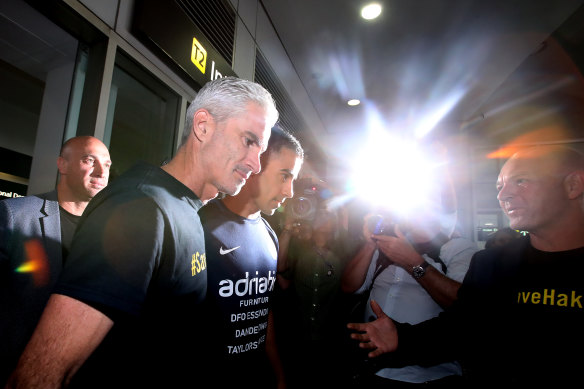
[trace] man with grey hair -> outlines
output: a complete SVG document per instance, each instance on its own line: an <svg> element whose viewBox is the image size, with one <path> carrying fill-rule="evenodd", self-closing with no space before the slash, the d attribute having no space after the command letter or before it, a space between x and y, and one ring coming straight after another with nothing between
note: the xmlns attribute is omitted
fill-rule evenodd
<svg viewBox="0 0 584 389"><path fill-rule="evenodd" d="M201 339L207 335L202 330L201 305L207 290L207 269L203 230L198 215L199 209L220 192L235 196L251 175L260 172L260 155L266 148L277 114L273 98L264 88L252 82L229 77L212 81L202 88L189 108L184 140L172 160L162 167L139 164L121 176L94 199L86 210L77 230L75 240L59 281L36 330L27 346L9 383L9 387L43 388L72 387L175 387L198 386L205 381L205 357L199 347Z"/></svg>

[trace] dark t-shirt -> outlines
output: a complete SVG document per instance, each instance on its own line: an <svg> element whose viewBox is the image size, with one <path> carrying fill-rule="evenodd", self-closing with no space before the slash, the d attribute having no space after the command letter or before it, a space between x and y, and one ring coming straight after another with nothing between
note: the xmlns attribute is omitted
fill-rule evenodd
<svg viewBox="0 0 584 389"><path fill-rule="evenodd" d="M476 253L458 295L458 301L438 317L415 326L399 325L399 353L419 362L454 353L461 358L467 377L475 387L503 383L527 386L533 384L540 385L554 383L560 387L564 384L581 380L579 371L582 359L578 355L584 347L584 309L584 284L581 279L584 269L584 248L560 252L544 252L537 250L530 245L528 237L499 249L489 249Z"/></svg>
<svg viewBox="0 0 584 389"><path fill-rule="evenodd" d="M76 227L80 220L81 216L74 215L70 213L60 206L59 207L60 220L61 230L61 236L62 254L63 252L62 258L66 259L68 255Z"/></svg>
<svg viewBox="0 0 584 389"><path fill-rule="evenodd" d="M270 375L265 352L269 309L276 279L277 257L278 244L274 231L263 218L247 219L232 212L219 200L212 200L199 211L205 232L208 272L207 308L209 309L208 333L213 342L209 344L211 357L216 361L216 367L225 374L217 381L218 387L227 387L228 382L234 384L241 383L241 374L253 373L255 386Z"/></svg>
<svg viewBox="0 0 584 389"><path fill-rule="evenodd" d="M197 330L202 319L199 307L206 293L207 277L203 230L197 212L203 204L190 189L158 167L140 164L118 178L93 198L82 217L56 291L82 301L100 310L114 321L114 326L98 348L74 378L72 385L76 387L114 387L164 384L179 387L193 385L191 368L201 364L205 357L197 353L197 344L204 335Z"/></svg>

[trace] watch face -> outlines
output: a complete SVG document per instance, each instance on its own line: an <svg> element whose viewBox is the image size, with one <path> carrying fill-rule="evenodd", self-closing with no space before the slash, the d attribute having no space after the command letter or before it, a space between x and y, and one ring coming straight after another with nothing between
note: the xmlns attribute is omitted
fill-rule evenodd
<svg viewBox="0 0 584 389"><path fill-rule="evenodd" d="M421 277L425 274L425 270L423 267L419 266L415 266L413 269L413 270L412 274L415 279L417 279Z"/></svg>

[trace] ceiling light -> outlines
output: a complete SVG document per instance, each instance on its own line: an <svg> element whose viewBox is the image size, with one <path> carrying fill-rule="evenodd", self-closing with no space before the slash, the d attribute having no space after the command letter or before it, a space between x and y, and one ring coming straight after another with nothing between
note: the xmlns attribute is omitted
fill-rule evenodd
<svg viewBox="0 0 584 389"><path fill-rule="evenodd" d="M376 3L372 3L363 7L361 11L361 15L364 19L369 20L375 19L376 18L381 14L382 8L380 4Z"/></svg>
<svg viewBox="0 0 584 389"><path fill-rule="evenodd" d="M352 99L347 102L347 104L350 106L356 106L360 104L360 100L356 99Z"/></svg>

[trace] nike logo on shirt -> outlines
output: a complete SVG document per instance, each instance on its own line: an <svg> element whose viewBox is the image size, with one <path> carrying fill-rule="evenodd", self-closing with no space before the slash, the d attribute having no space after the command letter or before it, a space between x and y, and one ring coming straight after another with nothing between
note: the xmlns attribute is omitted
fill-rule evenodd
<svg viewBox="0 0 584 389"><path fill-rule="evenodd" d="M242 246L238 246L230 249L223 249L223 247L220 247L219 253L221 254L219 255L224 255L229 253L241 247Z"/></svg>

